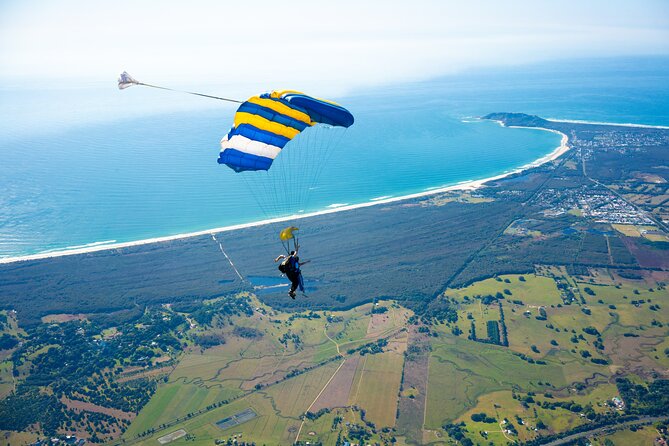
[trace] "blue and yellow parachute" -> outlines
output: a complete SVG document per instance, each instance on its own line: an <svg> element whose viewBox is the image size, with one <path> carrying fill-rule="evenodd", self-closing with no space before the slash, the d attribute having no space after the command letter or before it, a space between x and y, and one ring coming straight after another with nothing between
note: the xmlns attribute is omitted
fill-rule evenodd
<svg viewBox="0 0 669 446"><path fill-rule="evenodd" d="M354 123L353 115L343 107L333 102L312 97L297 91L286 90L273 92L252 97L242 103L235 114L233 127L221 141L221 151L217 163L226 165L237 172L264 170L269 170L273 162L290 141L305 129L320 124L348 128Z"/></svg>
<svg viewBox="0 0 669 446"><path fill-rule="evenodd" d="M235 114L233 127L222 140L218 163L226 165L238 173L247 171L252 173L240 175L246 183L248 191L258 203L267 217L283 217L305 212L308 206L309 191L317 188L316 184L327 163L330 152L337 143L336 134L342 135L354 122L353 115L343 107L331 101L320 99L293 90L277 91L252 97L245 101L181 90L140 82L124 71L118 78L118 89L123 90L136 85L177 92L241 104ZM275 163L277 157L289 143L288 153ZM279 169L270 169L273 164L280 164ZM259 170L267 175L252 174Z"/></svg>

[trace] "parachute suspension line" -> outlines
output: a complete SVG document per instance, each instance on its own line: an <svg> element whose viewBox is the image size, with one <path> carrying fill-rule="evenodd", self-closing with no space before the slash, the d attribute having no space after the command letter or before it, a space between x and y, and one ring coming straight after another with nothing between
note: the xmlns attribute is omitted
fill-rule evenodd
<svg viewBox="0 0 669 446"><path fill-rule="evenodd" d="M320 125L315 125L302 132L296 139L298 144L294 147L290 157L290 164L296 166L299 161L306 168L302 169L295 168L295 176L289 174L289 178L294 178L295 182L295 187L289 197L295 207L294 211L298 212L307 210L305 200L309 193L308 185L311 181L311 176L313 176L314 157L318 157L318 152L317 147L314 147L313 141L320 131Z"/></svg>
<svg viewBox="0 0 669 446"><path fill-rule="evenodd" d="M308 186L308 189L313 189L316 185L329 162L334 152L334 147L338 147L348 129L349 128L340 129L336 129L332 127L324 127L323 131L332 132L334 131L338 133L334 137L328 138L321 138L321 142L324 146L323 153L323 158L320 163L317 164L315 173L312 177L311 182ZM306 197L306 206L308 206L313 195L309 193Z"/></svg>
<svg viewBox="0 0 669 446"><path fill-rule="evenodd" d="M219 245L220 250L228 261L231 266L239 278L242 282L242 283L247 282L240 273L230 258L224 250L222 246L222 243L217 240L214 234L210 234L212 235L212 239Z"/></svg>
<svg viewBox="0 0 669 446"><path fill-rule="evenodd" d="M291 250L292 251L297 251L297 247L299 246L298 236L293 235L292 239L293 243L293 246L292 250L291 247L290 243L291 239L283 240L282 238L281 242L285 250L287 255L290 255Z"/></svg>
<svg viewBox="0 0 669 446"><path fill-rule="evenodd" d="M318 137L321 131L320 124L309 129L305 133L305 145L303 149L306 153L304 156L306 158L305 165L308 166L314 166L314 158L318 157L320 151L314 150L314 139L318 142ZM299 199L298 201L305 211L308 209L306 201L307 197L310 195L309 185L312 181L313 171L310 171L308 175L303 175L299 191ZM307 150L310 146L313 150Z"/></svg>
<svg viewBox="0 0 669 446"><path fill-rule="evenodd" d="M276 177L276 172L271 172L268 170L258 178L263 187L264 191L264 196L271 197L270 203L271 207L267 216L269 218L275 218L280 216L282 207L281 202L279 199L278 190L275 184L274 178Z"/></svg>
<svg viewBox="0 0 669 446"><path fill-rule="evenodd" d="M321 125L312 137L312 143L315 147L317 149L313 151L312 158L312 166L314 166L314 171L311 175L308 182L305 186L305 191L312 191L316 184L318 177L318 172L323 170L327 162L323 152L323 145L324 141L327 137L326 132L327 126ZM307 193L305 196L305 206L309 207L309 200L313 197L313 193Z"/></svg>
<svg viewBox="0 0 669 446"><path fill-rule="evenodd" d="M243 172L239 175L242 177L247 189L251 194L253 198L267 219L271 217L271 211L272 210L268 209L269 204L264 202L259 198L258 193L257 188L257 184L254 184L254 179L251 179L249 175L245 175ZM258 182L256 178L255 183Z"/></svg>

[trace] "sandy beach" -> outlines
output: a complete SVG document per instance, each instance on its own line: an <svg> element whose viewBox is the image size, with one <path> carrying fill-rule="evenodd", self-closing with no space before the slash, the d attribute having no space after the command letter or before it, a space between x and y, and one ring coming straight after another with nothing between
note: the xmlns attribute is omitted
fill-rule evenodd
<svg viewBox="0 0 669 446"><path fill-rule="evenodd" d="M278 218L261 220L253 222L214 228L193 232L126 242L111 243L95 242L65 250L54 250L23 256L0 258L0 264L43 259L139 246L213 234L276 223L291 221L340 212L423 197L451 191L473 191L482 187L489 182L499 180L554 160L561 156L569 150L567 135L552 129L533 127L519 127L509 126L509 128L527 128L538 129L562 135L561 144L548 154L532 162L509 171L493 176L481 179L467 181L448 186L431 188L421 192L393 197L391 196L376 197L367 202L355 204L338 203L316 212L293 215ZM472 119L465 122L477 122ZM495 121L503 126L502 121Z"/></svg>
<svg viewBox="0 0 669 446"><path fill-rule="evenodd" d="M620 123L600 122L596 121L576 120L569 120L561 119L547 118L546 120L551 122L566 123L580 124L599 125L616 126L627 127L644 128L657 129L669 129L669 126L651 125L628 123Z"/></svg>

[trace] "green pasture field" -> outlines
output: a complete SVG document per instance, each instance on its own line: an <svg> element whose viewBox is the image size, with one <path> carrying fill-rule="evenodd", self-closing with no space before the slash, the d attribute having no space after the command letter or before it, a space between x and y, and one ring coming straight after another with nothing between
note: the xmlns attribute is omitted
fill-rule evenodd
<svg viewBox="0 0 669 446"><path fill-rule="evenodd" d="M8 350L0 354L0 399L4 398L7 395L14 390L14 380L12 373L13 365L9 357L12 351L13 350ZM0 336L4 334L8 334L15 337L25 335L24 331L18 328L18 325L16 319L10 316L8 311L2 310L0 313L1 314L7 317L7 322L0 331Z"/></svg>
<svg viewBox="0 0 669 446"><path fill-rule="evenodd" d="M621 280L600 270L602 280L595 284L568 276L562 267L541 267L536 274L508 275L477 282L463 289L448 289L444 294L456 302L462 334L454 337L451 323L431 326L428 378L423 439L431 444L449 444L450 439L441 428L444 423L465 421L469 438L478 443L504 444L512 440L526 441L538 435L534 428L539 419L548 427L539 434L561 432L586 422L580 415L561 408L550 410L531 404L526 409L512 395L512 390L521 398L534 391L536 401L574 401L584 406L590 404L597 413L611 410L605 403L618 393L610 379L614 372L630 370L638 363L656 370L667 369L669 359L663 351L668 348L669 315L666 291L645 280ZM337 344L343 357L349 350L406 326L410 311L386 300L378 304L389 309L381 315L371 316L372 303L342 312L314 312L322 317L303 317L267 309L218 328L196 327L195 334L220 333L228 343L204 350L194 346L182 355L176 368L123 436L129 440L136 434L183 416L185 420L142 440L151 445L157 437L183 427L193 437L176 440L173 444L207 444L241 434L241 440L270 445L292 443L302 422L301 417L332 376L342 360L334 360L305 373L282 380L291 370L302 370L337 356ZM354 406L364 410L366 420L374 423L379 431L371 441L381 441L381 427L394 427L404 359L402 348L360 358L348 398L349 408L333 410L312 421L305 421L299 440L334 444L340 432L345 436L347 427L341 425L333 430L332 424L337 414L350 423L364 424ZM495 294L509 290L501 301L507 328L509 348L466 340L473 315L479 340L487 337L486 320L501 320L497 302L485 305L473 296ZM256 419L223 431L213 423L250 407L259 415ZM576 301L565 306L553 276L575 288ZM236 395L241 397L224 406L188 419L187 414ZM234 326L252 327L263 334L262 338L248 339L233 335ZM480 412L496 417L498 423L474 423L470 414ZM503 433L499 421L507 418L517 427L518 437ZM595 348L597 336L583 331L590 326L600 332L605 350ZM597 365L581 355L584 351L611 362L607 365ZM281 344L278 339L287 333L299 336L300 343ZM521 354L546 364L532 363L517 356ZM546 320L538 320L540 307L546 311ZM644 304L634 305L631 300L645 300ZM649 306L657 304L661 307L654 312ZM580 303L580 294L586 299L586 304ZM525 422L519 425L516 414Z"/></svg>
<svg viewBox="0 0 669 446"><path fill-rule="evenodd" d="M535 429L539 419L548 427L544 430L539 431L543 434L558 432L573 428L585 422L579 414L561 408L557 408L553 410L545 409L531 403L528 408L524 408L518 399L513 399L511 390L506 390L486 394L478 398L476 406L461 415L455 422L465 422L470 438L475 442L480 442L484 440L480 432L487 432L488 436L487 441L492 441L496 444L504 444L508 439L500 432L501 428L499 423L506 418L515 426L518 432L517 436L505 434L514 440L527 441L536 437L538 433ZM543 393L536 393L534 401L573 401L584 406L591 402L596 412L613 411L604 403L619 394L614 384L603 384L593 388L577 393L573 391L561 397L544 398ZM471 415L475 413L484 413L497 419L497 423L472 422ZM518 423L516 416L520 417L524 424ZM527 394L519 394L521 398ZM553 392L550 388L546 392Z"/></svg>
<svg viewBox="0 0 669 446"><path fill-rule="evenodd" d="M665 336L662 342L656 345L653 349L652 353L653 357L657 356L656 361L663 367L669 369L669 336Z"/></svg>
<svg viewBox="0 0 669 446"><path fill-rule="evenodd" d="M297 317L266 310L266 314L255 313L251 318L235 318L233 327L229 325L218 328L197 327L193 332L198 335L212 333L221 334L226 340L225 344L203 350L195 346L183 355L166 383L161 383L155 395L134 421L127 434L131 436L201 409L211 404L254 390L255 384L274 384L292 370L306 368L337 356L336 346L332 340L340 344L340 350L345 353L346 349L374 339L366 338L371 316L372 303L344 312L317 312L320 318ZM278 413L297 418L304 412L332 375L339 362L333 362L301 376L295 377L262 390L262 394L271 401ZM382 372L386 368L393 386L399 388L403 358L398 353L388 353L381 362ZM407 310L390 307L391 303L383 303L389 306L388 330L384 330L382 335L406 322ZM233 329L240 326L251 327L264 334L261 338L247 339L234 335ZM389 410L384 403L378 405L380 422L394 425L395 409ZM278 339L286 333L296 334L302 340L298 348L291 340L284 346ZM340 322L328 323L327 314L344 319ZM373 374L378 367L373 360L370 364ZM377 413L372 401L372 414ZM362 387L375 386L376 382ZM369 399L366 392L361 395ZM327 339L326 330L331 339ZM388 384L388 379L381 382Z"/></svg>
<svg viewBox="0 0 669 446"><path fill-rule="evenodd" d="M154 444L156 438L183 427L195 440L180 439L170 444L187 444L191 445L210 444L216 439L228 439L234 434L242 433L244 439L260 444L275 445L289 444L293 442L301 422L300 417L336 370L338 363L334 362L289 379L265 390L257 391L223 406L170 427L158 431L138 444ZM224 430L217 427L214 423L222 419L251 407L259 416L240 425ZM128 430L124 438L128 439L141 429ZM156 405L155 410L161 410Z"/></svg>
<svg viewBox="0 0 669 446"><path fill-rule="evenodd" d="M133 435L178 418L186 417L188 413L196 411L211 404L234 397L243 393L239 389L223 388L219 386L207 387L201 385L182 383L172 383L167 386L160 386L156 393L138 415L129 428L126 435Z"/></svg>
<svg viewBox="0 0 669 446"><path fill-rule="evenodd" d="M605 446L606 439L611 440L615 446L635 445L636 446L653 446L657 444L654 440L659 436L657 430L652 425L640 427L635 433L628 429L612 433L613 434L599 436L591 439L592 446Z"/></svg>
<svg viewBox="0 0 669 446"><path fill-rule="evenodd" d="M35 443L39 439L43 437L31 432L27 432L5 431L0 430L0 436L5 444L10 445L27 445Z"/></svg>
<svg viewBox="0 0 669 446"><path fill-rule="evenodd" d="M437 340L432 343L433 349L430 359L425 424L426 428L433 429L439 428L446 422L453 421L469 409L475 406L479 396L495 391L508 389L514 386L526 390L537 391L543 388L537 382L548 381L557 386L562 386L567 383L561 367L550 362L545 365L530 364L515 355L507 348L470 341L456 338L454 343L447 343Z"/></svg>
<svg viewBox="0 0 669 446"><path fill-rule="evenodd" d="M336 446L338 438L341 432L341 439L346 438L349 432L348 426L363 426L365 423L361 420L361 411L353 409L336 409L329 413L324 414L314 421L306 420L302 429L299 439L302 442L309 442L312 444L319 442L327 446ZM392 432L384 433L380 429L364 444L391 444L391 438L395 436ZM333 428L335 417L341 417L341 421ZM401 442L396 442L395 445L401 445Z"/></svg>
<svg viewBox="0 0 669 446"><path fill-rule="evenodd" d="M14 390L14 382L13 378L12 373L13 366L10 360L5 360L0 363L0 399L6 396Z"/></svg>
<svg viewBox="0 0 669 446"><path fill-rule="evenodd" d="M282 415L292 417L298 417L305 412L320 392L331 377L342 361L334 361L330 363L311 371L270 387L263 392L268 398L272 398L277 411Z"/></svg>
<svg viewBox="0 0 669 446"><path fill-rule="evenodd" d="M463 288L453 289L449 289L444 293L448 296L461 300L467 295L470 299L477 295L483 296L490 295L495 295L499 292L504 293L505 289L511 291L511 295L504 294L505 300L522 300L525 304L544 305L548 305L561 303L560 293L556 286L555 281L549 277L539 276L532 274L524 274L525 283L519 279L522 275L502 275L497 278L486 279L472 284ZM505 283L506 279L510 283Z"/></svg>
<svg viewBox="0 0 669 446"><path fill-rule="evenodd" d="M512 398L512 392L507 390L490 393L479 397L476 406L469 410L457 419L456 422L466 422L466 427L470 434L469 438L476 442L484 441L484 437L479 432L487 432L487 441L493 441L494 444L503 444L508 440L501 431L503 427L499 425L505 417L516 425L515 414L524 419L531 413L522 407L519 401ZM483 413L496 419L497 423L490 423L476 422L472 421L471 415L475 413ZM526 429L518 429L519 437L514 437L508 434L508 438L517 439L524 441L533 437L527 434Z"/></svg>
<svg viewBox="0 0 669 446"><path fill-rule="evenodd" d="M457 326L466 334L468 335L471 329L472 321L475 325L477 339L487 339L487 321L493 320L500 321L500 314L497 302L486 305L482 304L481 299L474 299L467 303L465 302L459 305ZM467 318L470 313L473 319Z"/></svg>
<svg viewBox="0 0 669 446"><path fill-rule="evenodd" d="M374 423L378 428L394 426L397 407L400 384L402 376L402 368L404 359L402 355L392 351L388 351L380 354L368 355L359 364L360 370L353 382L352 389L355 393L351 403L366 410L366 419Z"/></svg>
<svg viewBox="0 0 669 446"><path fill-rule="evenodd" d="M607 382L603 382L593 387L588 388L581 391L571 388L566 391L554 391L550 388L545 391L551 393L552 398L545 397L543 393L537 393L534 398L536 402L543 401L573 401L584 406L590 403L596 413L614 412L616 410L609 407L606 403L614 397L620 397L617 387L613 384Z"/></svg>

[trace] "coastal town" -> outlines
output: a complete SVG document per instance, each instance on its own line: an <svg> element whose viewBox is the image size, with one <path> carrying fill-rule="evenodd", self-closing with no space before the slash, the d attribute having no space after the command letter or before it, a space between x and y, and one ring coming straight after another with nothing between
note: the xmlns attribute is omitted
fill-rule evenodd
<svg viewBox="0 0 669 446"><path fill-rule="evenodd" d="M558 216L570 212L577 213L598 223L656 226L656 222L645 213L605 188L585 186L575 189L544 189L537 198L537 202L546 208L544 212L545 216Z"/></svg>

